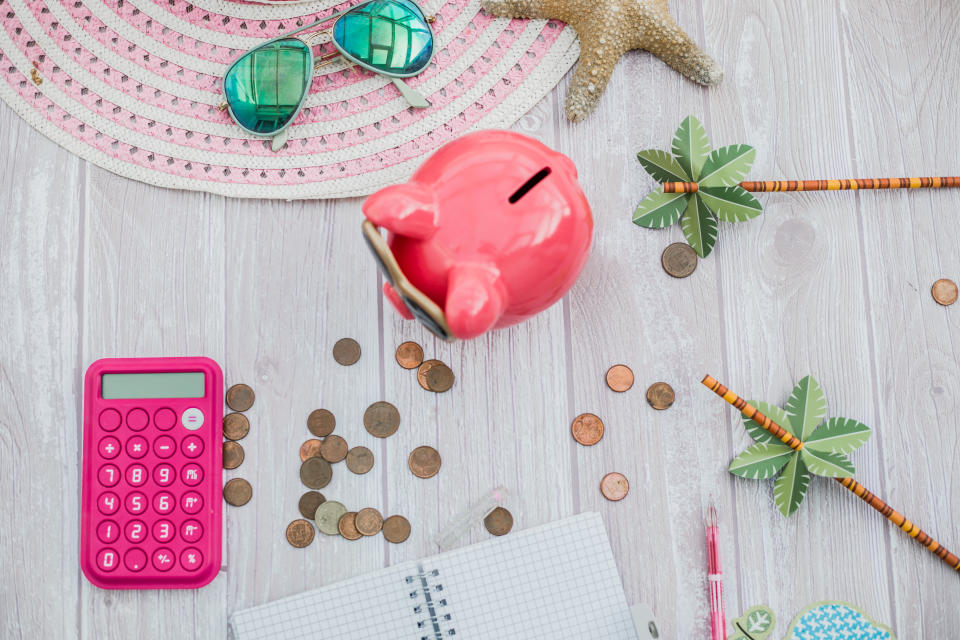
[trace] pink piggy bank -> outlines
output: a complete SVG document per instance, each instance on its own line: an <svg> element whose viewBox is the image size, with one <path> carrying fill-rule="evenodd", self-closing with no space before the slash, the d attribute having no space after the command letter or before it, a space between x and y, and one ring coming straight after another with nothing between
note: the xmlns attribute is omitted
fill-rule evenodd
<svg viewBox="0 0 960 640"><path fill-rule="evenodd" d="M593 223L590 207L577 181L577 170L570 159L533 139L515 132L489 130L468 134L443 146L418 169L408 183L387 187L371 195L361 207L367 219L363 224L364 236L385 275L384 293L404 317L417 318L444 340L472 338L492 329L513 325L552 305L567 292L583 269L591 244ZM385 241L376 227L385 227L389 233Z"/></svg>

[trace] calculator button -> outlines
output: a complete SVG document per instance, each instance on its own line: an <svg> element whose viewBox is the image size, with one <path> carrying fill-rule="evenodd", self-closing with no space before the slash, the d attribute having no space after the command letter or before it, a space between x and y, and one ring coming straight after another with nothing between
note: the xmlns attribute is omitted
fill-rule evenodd
<svg viewBox="0 0 960 640"><path fill-rule="evenodd" d="M188 571L194 571L200 568L203 558L201 552L194 548L190 547L185 549L181 552L180 561L182 567Z"/></svg>
<svg viewBox="0 0 960 640"><path fill-rule="evenodd" d="M100 440L98 447L98 451L103 458L110 459L114 458L119 454L121 449L119 441L115 437L107 436Z"/></svg>
<svg viewBox="0 0 960 640"><path fill-rule="evenodd" d="M181 422L186 429L191 430L196 430L203 426L204 420L204 415L200 409L196 408L187 408L181 416Z"/></svg>
<svg viewBox="0 0 960 640"><path fill-rule="evenodd" d="M203 508L203 501L202 496L198 493L193 491L189 491L182 496L181 503L181 508L188 514L196 514Z"/></svg>
<svg viewBox="0 0 960 640"><path fill-rule="evenodd" d="M126 479L129 484L136 487L142 486L148 479L149 475L145 467L140 464L133 464L128 467L126 471Z"/></svg>
<svg viewBox="0 0 960 640"><path fill-rule="evenodd" d="M155 568L160 571L168 571L173 567L174 561L174 554L169 548L162 547L153 552L152 562Z"/></svg>
<svg viewBox="0 0 960 640"><path fill-rule="evenodd" d="M101 485L108 487L116 486L120 478L120 473L118 468L112 464L106 464L101 466L98 472L98 479Z"/></svg>
<svg viewBox="0 0 960 640"><path fill-rule="evenodd" d="M119 565L117 551L107 548L109 549L104 549L99 552L96 559L97 566L103 571L107 572L112 571Z"/></svg>
<svg viewBox="0 0 960 640"><path fill-rule="evenodd" d="M149 421L148 415L144 409L137 408L130 411L127 415L126 423L129 428L135 431L143 430L147 425Z"/></svg>
<svg viewBox="0 0 960 640"><path fill-rule="evenodd" d="M135 543L141 542L146 538L148 531L147 525L145 525L141 520L130 520L125 527L125 535L128 541Z"/></svg>
<svg viewBox="0 0 960 640"><path fill-rule="evenodd" d="M98 509L101 514L108 515L115 513L119 509L120 503L118 496L111 492L106 492L101 494L97 502Z"/></svg>
<svg viewBox="0 0 960 640"><path fill-rule="evenodd" d="M115 409L109 408L104 410L100 413L98 422L100 427L107 431L114 431L121 425L121 414Z"/></svg>
<svg viewBox="0 0 960 640"><path fill-rule="evenodd" d="M199 541L203 534L203 527L198 521L190 519L184 522L181 527L181 536L186 542L193 543Z"/></svg>
<svg viewBox="0 0 960 640"><path fill-rule="evenodd" d="M203 442L197 435L190 435L181 442L181 450L184 455L190 458L195 458L201 455L203 451Z"/></svg>
<svg viewBox="0 0 960 640"><path fill-rule="evenodd" d="M124 566L130 571L140 571L147 565L147 557L145 552L137 547L132 549L128 550L124 556Z"/></svg>
<svg viewBox="0 0 960 640"><path fill-rule="evenodd" d="M116 522L109 520L102 520L97 527L97 536L100 541L104 543L109 543L115 541L119 535L119 528Z"/></svg>
<svg viewBox="0 0 960 640"><path fill-rule="evenodd" d="M173 483L176 477L176 473L174 469L170 464L163 463L154 468L154 481L161 486L168 486Z"/></svg>
<svg viewBox="0 0 960 640"><path fill-rule="evenodd" d="M148 444L145 438L139 436L134 436L127 440L126 445L126 450L129 455L136 459L142 458L146 455L148 448Z"/></svg>
<svg viewBox="0 0 960 640"><path fill-rule="evenodd" d="M154 442L154 452L157 457L164 459L171 457L176 452L176 442L169 436L164 435L158 437Z"/></svg>
<svg viewBox="0 0 960 640"><path fill-rule="evenodd" d="M146 496L142 493L138 492L132 492L127 495L125 502L126 508L129 513L135 515L143 513L146 510L148 503Z"/></svg>
<svg viewBox="0 0 960 640"><path fill-rule="evenodd" d="M176 531L175 527L169 520L157 520L153 526L153 537L159 542L163 543L168 542L173 539Z"/></svg>
<svg viewBox="0 0 960 640"><path fill-rule="evenodd" d="M175 506L175 501L172 495L168 492L158 492L154 497L154 510L161 515L165 515L171 513Z"/></svg>
<svg viewBox="0 0 960 640"><path fill-rule="evenodd" d="M188 463L181 469L181 481L188 486L196 486L203 480L203 468L199 465L195 463Z"/></svg>
<svg viewBox="0 0 960 640"><path fill-rule="evenodd" d="M154 423L157 428L161 430L170 430L176 423L176 415L174 411L168 408L161 408L154 414Z"/></svg>

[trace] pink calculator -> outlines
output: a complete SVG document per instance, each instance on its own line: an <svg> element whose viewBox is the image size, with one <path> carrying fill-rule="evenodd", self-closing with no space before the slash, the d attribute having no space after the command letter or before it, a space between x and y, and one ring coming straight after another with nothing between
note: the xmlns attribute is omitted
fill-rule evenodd
<svg viewBox="0 0 960 640"><path fill-rule="evenodd" d="M97 587L115 589L198 588L212 581L221 565L222 422L223 378L219 365L207 357L182 358L126 358L97 360L86 371L84 390L81 526L80 561L85 576Z"/></svg>

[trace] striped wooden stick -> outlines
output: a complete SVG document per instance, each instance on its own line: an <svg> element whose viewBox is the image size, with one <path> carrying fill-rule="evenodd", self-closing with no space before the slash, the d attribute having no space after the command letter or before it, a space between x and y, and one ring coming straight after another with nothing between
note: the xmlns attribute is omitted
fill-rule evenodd
<svg viewBox="0 0 960 640"><path fill-rule="evenodd" d="M881 499L852 478L833 478L840 484L879 512L955 570L960 572L960 559ZM783 442L798 452L803 448L804 443L777 424L769 417L721 384L713 376L706 375L702 383L740 411L744 417L753 420Z"/></svg>
<svg viewBox="0 0 960 640"><path fill-rule="evenodd" d="M852 179L834 180L811 180L741 181L738 186L749 192L812 191L858 190L865 189L938 188L960 187L960 177L915 177L911 178ZM663 187L664 193L694 193L698 191L698 184L694 182L664 182Z"/></svg>

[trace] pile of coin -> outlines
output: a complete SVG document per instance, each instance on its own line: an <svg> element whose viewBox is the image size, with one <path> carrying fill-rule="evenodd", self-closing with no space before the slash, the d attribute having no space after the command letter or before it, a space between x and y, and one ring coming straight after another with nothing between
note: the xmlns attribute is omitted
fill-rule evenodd
<svg viewBox="0 0 960 640"><path fill-rule="evenodd" d="M312 489L320 489L326 486L332 478L333 471L331 465L346 460L347 469L356 474L364 474L370 471L374 464L374 456L371 450L363 446L349 447L345 439L332 433L336 425L335 415L325 409L316 409L310 413L307 419L307 429L316 437L305 441L300 447L299 456L301 461L300 476L302 483ZM399 413L396 412L396 424L392 427L394 432L399 422ZM391 407L388 403L374 403L367 411L380 404L386 404Z"/></svg>
<svg viewBox="0 0 960 640"><path fill-rule="evenodd" d="M232 386L227 390L225 400L228 407L235 412L225 415L222 422L223 435L225 440L222 446L222 462L224 469L232 470L238 468L243 462L245 455L243 447L237 442L248 435L250 427L249 420L243 413L253 406L255 399L255 394L249 386L244 384L237 384ZM233 478L224 485L223 494L227 503L237 507L248 503L252 496L252 488L247 480L240 478Z"/></svg>
<svg viewBox="0 0 960 640"><path fill-rule="evenodd" d="M418 383L425 390L439 393L448 391L453 385L455 381L455 376L449 366L437 359L424 360L424 352L420 345L410 340L401 344L396 350L395 357L397 362L402 368L410 370L416 369Z"/></svg>

